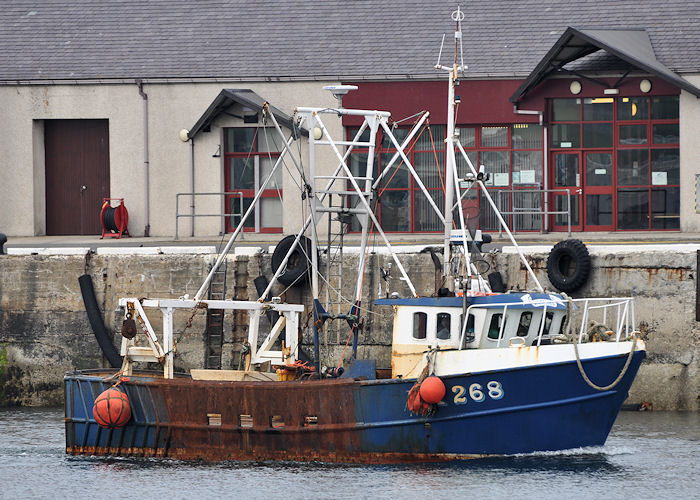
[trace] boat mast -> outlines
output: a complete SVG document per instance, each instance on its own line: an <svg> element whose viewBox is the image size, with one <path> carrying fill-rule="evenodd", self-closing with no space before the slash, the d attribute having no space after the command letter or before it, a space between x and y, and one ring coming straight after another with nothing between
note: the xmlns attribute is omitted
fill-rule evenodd
<svg viewBox="0 0 700 500"><path fill-rule="evenodd" d="M454 145L455 137L454 115L455 103L455 85L459 72L465 69L463 65L459 65L457 60L459 45L461 41L461 22L464 18L464 14L459 8L451 14L452 19L456 22L454 38L454 58L451 66L440 65L439 56L436 69L447 70L449 74L447 119L446 144L445 196L444 213L444 241L443 264L443 275L447 281L448 288L452 288L450 262L450 238L453 225L453 213L455 180L453 174L456 170L455 165ZM466 240L465 243L465 255L466 253Z"/></svg>

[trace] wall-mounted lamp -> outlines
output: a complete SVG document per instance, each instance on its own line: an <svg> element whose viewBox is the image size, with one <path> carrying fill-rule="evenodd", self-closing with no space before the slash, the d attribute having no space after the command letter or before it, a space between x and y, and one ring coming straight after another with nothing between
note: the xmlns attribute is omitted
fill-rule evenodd
<svg viewBox="0 0 700 500"><path fill-rule="evenodd" d="M644 79L640 81L640 86L639 84L640 90L644 93L649 93L652 87L652 83L648 79Z"/></svg>
<svg viewBox="0 0 700 500"><path fill-rule="evenodd" d="M179 133L179 137L181 141L186 142L189 140L189 131L186 129L181 129Z"/></svg>
<svg viewBox="0 0 700 500"><path fill-rule="evenodd" d="M221 155L221 144L219 144L218 143L216 152L211 156L214 158L219 158Z"/></svg>
<svg viewBox="0 0 700 500"><path fill-rule="evenodd" d="M570 92L575 95L577 95L581 92L582 88L582 86L580 82L575 80L570 83Z"/></svg>

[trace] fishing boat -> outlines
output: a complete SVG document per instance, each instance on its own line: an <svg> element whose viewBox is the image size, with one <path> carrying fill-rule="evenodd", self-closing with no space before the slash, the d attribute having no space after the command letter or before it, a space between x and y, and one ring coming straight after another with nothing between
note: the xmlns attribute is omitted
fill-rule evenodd
<svg viewBox="0 0 700 500"><path fill-rule="evenodd" d="M429 115L424 112L401 142L394 135L388 112L372 110L329 108L298 107L295 112L296 131L307 130L308 140L294 132L287 139L266 102L263 111L285 144L279 159L259 190L261 194L285 157L294 159L295 141L307 140L307 161L293 160L307 181L305 188L310 213L299 233L291 237L272 278L256 301L216 300L204 298L216 270L232 248L257 200L253 201L194 298L124 298L118 301L124 312L121 346L122 366L118 372L86 369L65 375L66 452L75 455L170 457L178 459L225 460L284 460L377 463L442 461L603 445L646 353L636 331L633 297L572 299L566 293L544 290L485 187L489 166L474 166L461 146L455 127L455 83L466 67L458 62L463 14L459 9L451 16L456 25L454 62L435 67L448 75L447 147L444 205L439 208L404 152ZM420 296L372 209L372 199L382 179L401 163L406 166L444 225L440 285L431 296ZM175 312L191 311L190 318L205 308L249 313L247 360L242 370L176 370ZM364 313L362 271L365 267L370 233L381 238L404 285L404 291L383 292L373 305L392 316L391 370L378 370L375 360L358 358L358 333ZM328 216L355 216L361 230L355 291L346 313L328 312L322 303L323 255L315 228ZM493 210L517 252L534 288L528 291L498 291L484 275L481 245L487 240L466 212L465 197L477 189ZM301 255L308 266L310 301L306 304L287 303L280 297L271 297L272 287L292 269L291 261ZM320 337L331 322L346 324L348 344L352 341L352 357L328 368L321 365ZM334 140L324 122L349 116L364 120L352 140ZM384 170L373 175L377 131L381 130L397 151ZM317 176L314 150L329 147L339 161L332 176ZM307 363L300 347L301 316L312 309L313 354ZM350 169L348 158L355 147L366 150L365 172ZM160 363L162 371L138 370L136 363ZM338 97L353 89L347 85L328 88ZM333 195L347 202L339 208L328 201Z"/></svg>

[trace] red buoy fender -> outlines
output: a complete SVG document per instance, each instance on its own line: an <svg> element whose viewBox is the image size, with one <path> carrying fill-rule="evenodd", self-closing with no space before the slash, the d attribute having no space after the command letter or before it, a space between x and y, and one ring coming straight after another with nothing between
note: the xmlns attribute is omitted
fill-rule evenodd
<svg viewBox="0 0 700 500"><path fill-rule="evenodd" d="M443 399L446 390L444 384L440 378L435 376L429 376L420 384L420 396L423 401L430 404L435 404L439 402Z"/></svg>
<svg viewBox="0 0 700 500"><path fill-rule="evenodd" d="M423 402L421 401L420 392L420 384L415 384L409 391L407 401L407 407L410 412L415 413L421 413L422 411Z"/></svg>
<svg viewBox="0 0 700 500"><path fill-rule="evenodd" d="M131 411L128 397L125 393L114 387L111 387L100 394L95 400L93 408L93 415L98 424L104 428L114 429L122 427L131 419Z"/></svg>

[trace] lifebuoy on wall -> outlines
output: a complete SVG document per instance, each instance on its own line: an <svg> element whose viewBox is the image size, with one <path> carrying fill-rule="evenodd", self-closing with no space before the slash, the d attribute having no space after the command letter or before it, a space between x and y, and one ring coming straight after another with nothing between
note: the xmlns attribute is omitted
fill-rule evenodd
<svg viewBox="0 0 700 500"><path fill-rule="evenodd" d="M579 239L570 239L559 242L555 245L548 256L547 263L547 274L550 281L554 287L563 292L571 292L579 289L586 283L590 275L591 269L591 258L585 245Z"/></svg>
<svg viewBox="0 0 700 500"><path fill-rule="evenodd" d="M307 281L312 249L312 244L309 238L302 236L298 244L288 260L285 271L278 277L278 281L283 284L289 286L299 286L303 284ZM271 263L273 272L276 272L290 248L295 240L296 236L291 235L282 239L277 245L272 255Z"/></svg>

